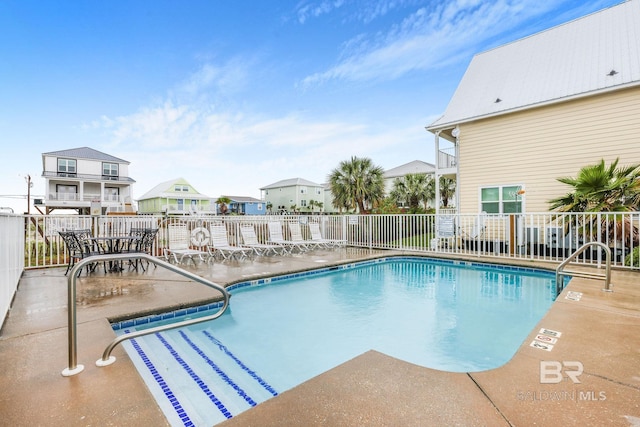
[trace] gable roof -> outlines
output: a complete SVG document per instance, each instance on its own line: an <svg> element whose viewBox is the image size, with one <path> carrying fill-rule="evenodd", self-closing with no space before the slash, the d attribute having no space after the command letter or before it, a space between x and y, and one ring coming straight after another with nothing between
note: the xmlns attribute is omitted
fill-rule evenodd
<svg viewBox="0 0 640 427"><path fill-rule="evenodd" d="M110 155L88 147L81 147L79 148L69 149L44 153L41 155L74 158L91 160L104 161L116 163L120 163L129 164L130 162Z"/></svg>
<svg viewBox="0 0 640 427"><path fill-rule="evenodd" d="M261 188L259 189L261 190L275 188L287 187L300 185L303 186L310 186L321 187L324 185L319 184L300 178L292 178L290 179L282 180Z"/></svg>
<svg viewBox="0 0 640 427"><path fill-rule="evenodd" d="M384 174L384 178L391 178L400 177L404 176L408 174L417 174L421 173L428 174L435 172L435 165L418 160L413 161L388 170Z"/></svg>
<svg viewBox="0 0 640 427"><path fill-rule="evenodd" d="M234 202L239 203L262 203L263 201L259 199L248 196L226 196Z"/></svg>
<svg viewBox="0 0 640 427"><path fill-rule="evenodd" d="M443 115L426 128L431 131L451 127L455 124L605 92L640 85L640 0L629 0L617 5L522 39L476 55L471 62Z"/></svg>
<svg viewBox="0 0 640 427"><path fill-rule="evenodd" d="M175 179L163 182L157 185L137 199L138 201L159 198L169 198L173 199L180 198L210 200L211 198L196 191L196 189L183 178ZM183 193L175 192L173 189L175 185L187 185L195 192Z"/></svg>

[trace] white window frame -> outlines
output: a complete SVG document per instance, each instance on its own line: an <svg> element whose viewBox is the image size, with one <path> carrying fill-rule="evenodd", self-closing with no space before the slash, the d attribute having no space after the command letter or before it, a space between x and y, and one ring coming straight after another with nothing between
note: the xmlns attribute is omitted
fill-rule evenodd
<svg viewBox="0 0 640 427"><path fill-rule="evenodd" d="M505 215L522 213L526 212L524 185L522 184L501 184L497 185L487 185L479 187L478 192L479 208L478 212L486 212L490 214L494 214ZM498 188L498 200L496 201L491 200L487 201L483 200L483 190L488 189L495 189ZM498 203L498 212L494 212L486 209L485 203ZM511 211L505 212L505 204L509 204L511 203L516 204L515 210ZM505 197L504 192L508 188L512 188L511 192L515 193L511 196ZM522 194L518 194L519 191Z"/></svg>

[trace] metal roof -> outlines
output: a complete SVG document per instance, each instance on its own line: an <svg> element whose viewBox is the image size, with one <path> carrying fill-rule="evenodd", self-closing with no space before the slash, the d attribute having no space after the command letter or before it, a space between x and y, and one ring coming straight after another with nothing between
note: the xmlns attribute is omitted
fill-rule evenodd
<svg viewBox="0 0 640 427"><path fill-rule="evenodd" d="M413 161L385 171L384 176L386 178L391 178L404 176L408 174L420 174L418 173L430 174L435 172L435 165L418 160Z"/></svg>
<svg viewBox="0 0 640 427"><path fill-rule="evenodd" d="M175 199L180 198L204 200L209 200L212 198L200 193L190 184L183 178L177 178L169 181L165 181L157 185L137 199L138 201L159 198L168 198ZM187 185L196 193L183 193L175 192L173 189L175 185Z"/></svg>
<svg viewBox="0 0 640 427"><path fill-rule="evenodd" d="M471 62L442 117L428 126L428 131L451 127L455 124L604 92L640 85L640 0L629 0L617 5L491 50L476 55Z"/></svg>
<svg viewBox="0 0 640 427"><path fill-rule="evenodd" d="M120 163L129 164L130 162L110 155L96 150L88 147L81 147L79 148L69 149L44 153L41 155L46 156L66 157L70 158L94 160L111 162L116 163Z"/></svg>
<svg viewBox="0 0 640 427"><path fill-rule="evenodd" d="M290 179L282 180L261 188L260 190L285 187L301 185L302 186L310 186L321 187L324 185L316 183L300 178L292 178Z"/></svg>

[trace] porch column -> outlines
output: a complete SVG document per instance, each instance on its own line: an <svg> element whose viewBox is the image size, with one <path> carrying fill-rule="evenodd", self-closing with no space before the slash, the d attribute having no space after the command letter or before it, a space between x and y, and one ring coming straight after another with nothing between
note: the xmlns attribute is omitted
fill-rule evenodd
<svg viewBox="0 0 640 427"><path fill-rule="evenodd" d="M435 212L438 216L440 212L440 193L439 176L440 178L439 169L440 168L439 161L439 137L440 131L436 131L434 134L435 138L435 170L434 174L435 184Z"/></svg>

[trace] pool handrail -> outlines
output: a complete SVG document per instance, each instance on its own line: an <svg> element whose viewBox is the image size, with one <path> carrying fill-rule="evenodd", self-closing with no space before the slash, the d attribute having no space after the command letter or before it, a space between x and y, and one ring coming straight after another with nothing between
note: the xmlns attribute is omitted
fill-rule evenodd
<svg viewBox="0 0 640 427"><path fill-rule="evenodd" d="M564 275L593 279L603 279L605 283L603 291L608 292L613 292L610 288L611 270L611 250L608 246L601 242L591 241L584 244L557 266L556 271L556 297L560 294L564 288ZM604 250L605 254L605 273L597 273L577 271L565 271L564 268L573 260L591 246L597 246Z"/></svg>
<svg viewBox="0 0 640 427"><path fill-rule="evenodd" d="M121 335L115 338L106 348L101 359L95 362L97 366L106 366L115 362L115 357L110 355L111 351L122 341L154 333L216 319L222 315L228 307L230 295L224 287L185 270L159 258L141 252L139 253L104 254L87 257L75 264L69 273L68 284L68 350L69 354L68 367L62 371L62 375L66 377L78 374L84 370L84 366L77 363L77 324L76 301L76 281L82 268L89 264L97 262L139 259L143 259L202 284L210 287L222 293L223 305L217 312L211 315L182 321Z"/></svg>

